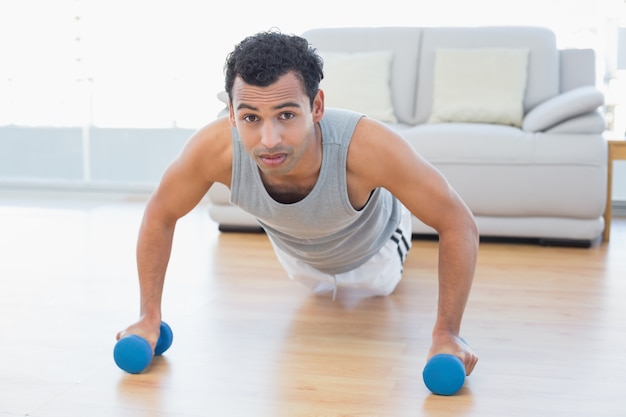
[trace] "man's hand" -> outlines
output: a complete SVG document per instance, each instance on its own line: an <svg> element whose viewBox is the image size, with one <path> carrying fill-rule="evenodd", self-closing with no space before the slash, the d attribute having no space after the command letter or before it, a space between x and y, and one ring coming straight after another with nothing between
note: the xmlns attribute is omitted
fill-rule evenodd
<svg viewBox="0 0 626 417"><path fill-rule="evenodd" d="M160 320L149 319L144 317L116 335L116 339L119 340L124 337L133 334L144 338L150 345L152 353L153 353L160 335Z"/></svg>
<svg viewBox="0 0 626 417"><path fill-rule="evenodd" d="M427 360L437 354L451 354L458 357L463 363L465 367L467 377L471 374L478 360L477 356L469 346L466 341L459 337L452 334L444 333L439 333L433 336L433 341Z"/></svg>

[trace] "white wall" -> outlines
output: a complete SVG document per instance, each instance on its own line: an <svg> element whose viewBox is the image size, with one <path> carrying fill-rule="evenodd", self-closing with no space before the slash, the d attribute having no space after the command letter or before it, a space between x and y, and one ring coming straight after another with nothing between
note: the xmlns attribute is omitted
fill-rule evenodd
<svg viewBox="0 0 626 417"><path fill-rule="evenodd" d="M478 0L471 2L463 0L414 0L409 11L406 0L388 0L377 6L357 0L343 0L339 9L335 0L319 0L304 8L276 0L256 1L242 0L232 5L195 0L111 0L104 2L88 0L23 0L0 2L0 165L0 186L10 184L79 184L83 186L148 187L157 180L165 166L176 154L189 133L213 119L223 105L215 97L223 87L223 65L226 54L246 35L276 27L287 33L300 33L312 27L348 26L529 25L548 26L556 32L560 47L592 47L599 53L598 69L601 75L611 63L612 43L607 39L624 15L624 0ZM616 164L615 199L626 200L626 166Z"/></svg>

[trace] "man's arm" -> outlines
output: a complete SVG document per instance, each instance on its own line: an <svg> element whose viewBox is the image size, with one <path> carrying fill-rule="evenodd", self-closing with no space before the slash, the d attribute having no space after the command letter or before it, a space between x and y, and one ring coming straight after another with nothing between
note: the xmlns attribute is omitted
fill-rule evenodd
<svg viewBox="0 0 626 417"><path fill-rule="evenodd" d="M460 207L449 210L448 215L459 216L455 219L449 220L443 220L441 226L435 227L439 235L439 259L438 263L439 291L437 317L432 334L433 342L429 353L429 357L439 353L450 353L460 357L465 364L467 375L471 373L477 361L476 355L472 352L464 341L459 338L462 318L470 292L474 274L478 249L478 231L469 210ZM455 205L463 206L462 202Z"/></svg>
<svg viewBox="0 0 626 417"><path fill-rule="evenodd" d="M147 204L139 232L136 250L137 267L140 290L140 320L118 334L118 339L128 334L136 334L142 336L154 347L158 339L161 319L161 302L166 272L171 252L174 233L177 221L196 206L214 182L218 181L230 185L232 151L230 145L230 128L227 119L220 119L195 134L186 145L181 153L166 170L159 184Z"/></svg>
<svg viewBox="0 0 626 417"><path fill-rule="evenodd" d="M432 345L428 357L438 353L452 353L463 360L468 374L473 370L477 357L459 337L462 319L472 284L476 263L479 238L476 223L469 209L440 173L426 161L401 137L380 123L364 118L359 122L349 149L348 160L348 174L351 197L359 201L359 193L367 193L374 187L384 187L394 194L416 217L436 230L439 236L439 292L437 316L432 335Z"/></svg>

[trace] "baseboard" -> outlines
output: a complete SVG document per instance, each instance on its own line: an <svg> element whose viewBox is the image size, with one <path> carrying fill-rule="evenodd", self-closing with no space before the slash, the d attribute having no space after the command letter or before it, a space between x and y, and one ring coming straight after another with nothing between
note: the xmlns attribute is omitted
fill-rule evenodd
<svg viewBox="0 0 626 417"><path fill-rule="evenodd" d="M8 180L0 178L0 192L18 192L61 193L66 192L70 193L105 194L132 194L149 195L154 189L157 183L138 182L90 181L92 182L59 180ZM612 215L615 217L626 217L626 200L614 200L612 206Z"/></svg>
<svg viewBox="0 0 626 417"><path fill-rule="evenodd" d="M49 180L23 180L7 181L0 178L0 192L4 193L25 194L38 194L43 196L48 195L71 194L75 196L82 195L94 195L98 194L109 195L115 194L124 195L134 194L145 195L150 195L154 190L156 184L140 183L91 182L77 181Z"/></svg>

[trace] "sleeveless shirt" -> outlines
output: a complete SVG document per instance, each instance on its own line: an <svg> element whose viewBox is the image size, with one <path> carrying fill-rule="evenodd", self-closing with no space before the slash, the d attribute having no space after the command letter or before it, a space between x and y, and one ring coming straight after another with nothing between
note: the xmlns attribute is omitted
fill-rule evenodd
<svg viewBox="0 0 626 417"><path fill-rule="evenodd" d="M346 164L348 147L357 123L363 115L349 111L336 109L327 109L320 123L322 142L322 162L318 179L310 193L300 201L288 204L279 203L271 197L265 188L255 161L243 147L236 129L232 128L233 159L230 201L255 217L274 243L284 252L325 273L337 274L349 271L363 264L384 246L397 228L401 218L401 203L387 190L381 187L374 190L365 206L356 211L351 204L347 193Z"/></svg>

